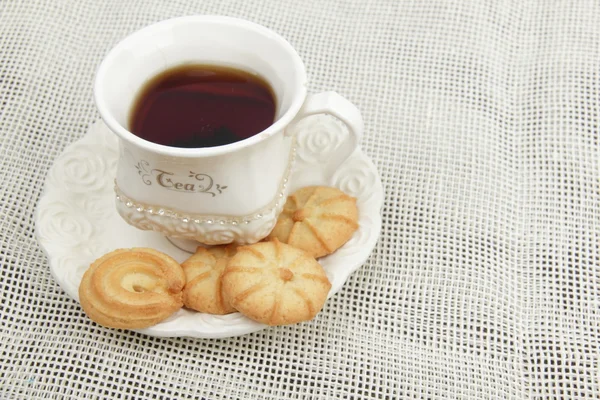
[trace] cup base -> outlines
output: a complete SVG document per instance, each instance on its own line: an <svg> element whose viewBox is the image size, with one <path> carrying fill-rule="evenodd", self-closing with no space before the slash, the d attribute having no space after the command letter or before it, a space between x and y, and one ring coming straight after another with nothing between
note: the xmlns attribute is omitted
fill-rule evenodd
<svg viewBox="0 0 600 400"><path fill-rule="evenodd" d="M197 247L201 246L204 247L209 247L195 240L189 239L176 238L167 236L165 236L168 241L173 245L179 249L188 253L193 254L196 252Z"/></svg>

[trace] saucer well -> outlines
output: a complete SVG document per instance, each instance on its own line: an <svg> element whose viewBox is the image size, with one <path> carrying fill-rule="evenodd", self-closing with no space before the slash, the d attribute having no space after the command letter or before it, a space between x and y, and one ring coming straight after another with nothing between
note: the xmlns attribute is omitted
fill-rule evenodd
<svg viewBox="0 0 600 400"><path fill-rule="evenodd" d="M119 152L118 139L99 121L92 125L84 137L66 148L50 169L43 194L36 210L36 235L41 247L49 259L50 270L55 280L71 298L78 301L78 288L84 272L95 259L117 248L148 247L162 251L182 263L190 255L157 232L140 230L129 225L118 215L115 205L114 179ZM332 284L329 298L339 291L349 276L365 262L375 245L381 230L381 208L383 204L383 190L377 169L359 147L339 168L328 167L328 161L342 139L344 132L338 121L327 116L319 115L309 117L299 123L305 124L298 134L297 158L290 177L290 192L307 185L334 186L357 198L359 213L359 229L349 242L332 254L319 260ZM248 334L268 327L251 320L238 313L222 316L208 315L185 309L181 309L168 319L154 326L137 331L151 336L170 337L222 338Z"/></svg>

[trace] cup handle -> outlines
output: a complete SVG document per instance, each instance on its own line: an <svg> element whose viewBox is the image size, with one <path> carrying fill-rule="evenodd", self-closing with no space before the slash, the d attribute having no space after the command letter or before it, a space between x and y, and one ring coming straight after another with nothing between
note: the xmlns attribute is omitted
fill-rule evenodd
<svg viewBox="0 0 600 400"><path fill-rule="evenodd" d="M364 128L364 122L360 112L356 106L336 92L330 91L312 95L308 95L303 105L296 118L296 123L308 116L318 114L328 114L333 116L345 124L348 129L348 135L334 152L327 159L327 169L334 172L354 151L358 146L363 134Z"/></svg>

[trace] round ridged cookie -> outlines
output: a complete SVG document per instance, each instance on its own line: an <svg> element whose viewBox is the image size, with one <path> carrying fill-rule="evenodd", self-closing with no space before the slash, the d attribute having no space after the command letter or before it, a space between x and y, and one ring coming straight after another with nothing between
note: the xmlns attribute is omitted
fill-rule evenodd
<svg viewBox="0 0 600 400"><path fill-rule="evenodd" d="M268 238L271 239L276 238L282 242L304 250L316 258L331 254L349 240L358 228L358 210L356 204L356 199L335 188L319 186L304 187L289 196L274 228Z"/></svg>
<svg viewBox="0 0 600 400"><path fill-rule="evenodd" d="M185 307L201 312L212 314L225 315L236 311L224 298L222 291L222 276L229 261L236 251L236 245L228 245L226 246L217 246L210 248L198 247L195 254L181 264L186 276L187 281L183 291L183 299Z"/></svg>
<svg viewBox="0 0 600 400"><path fill-rule="evenodd" d="M262 242L247 246L239 247L236 255L230 260L223 277L223 291L232 306L250 319L270 325L282 325L296 323L312 319L322 308L327 298L331 285L322 267L312 256L301 250L275 240L270 242Z"/></svg>
<svg viewBox="0 0 600 400"><path fill-rule="evenodd" d="M185 277L180 264L166 254L147 248L133 248L131 249L119 249L105 255L94 261L84 275L79 287L79 295L81 306L90 319L106 327L130 329L140 329L154 325L170 316L182 307L182 292L185 282Z"/></svg>

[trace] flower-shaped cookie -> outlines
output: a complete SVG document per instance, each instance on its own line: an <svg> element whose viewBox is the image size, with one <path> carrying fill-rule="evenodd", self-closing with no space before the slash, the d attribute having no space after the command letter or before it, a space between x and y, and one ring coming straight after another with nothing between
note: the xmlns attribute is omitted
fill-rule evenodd
<svg viewBox="0 0 600 400"><path fill-rule="evenodd" d="M236 245L228 245L209 248L198 247L195 254L185 261L182 265L187 281L183 291L183 300L186 307L202 312L221 315L234 312L235 310L224 298L222 291L222 276L229 261L236 251Z"/></svg>
<svg viewBox="0 0 600 400"><path fill-rule="evenodd" d="M223 276L223 291L232 306L250 319L270 325L278 325L291 324L312 319L322 308L327 298L331 285L321 265L312 257L303 251L275 240L270 242L263 242L238 248L237 254L231 258Z"/></svg>
<svg viewBox="0 0 600 400"><path fill-rule="evenodd" d="M347 242L358 228L358 210L356 204L356 199L335 188L319 186L313 186L300 189L288 197L281 214L274 229L269 235L269 239L276 238L282 242L304 250L316 258L330 254Z"/></svg>

